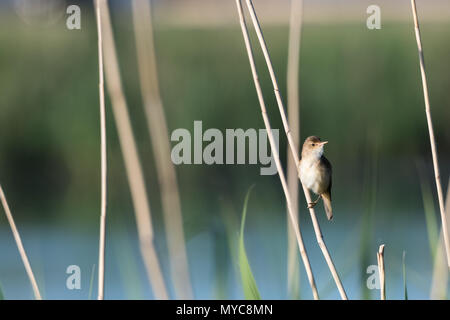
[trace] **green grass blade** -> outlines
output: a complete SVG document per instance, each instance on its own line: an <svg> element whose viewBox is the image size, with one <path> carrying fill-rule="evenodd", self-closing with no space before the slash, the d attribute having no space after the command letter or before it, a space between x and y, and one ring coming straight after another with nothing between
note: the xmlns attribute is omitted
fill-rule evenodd
<svg viewBox="0 0 450 320"><path fill-rule="evenodd" d="M408 294L406 280L406 268L405 259L406 253L407 252L403 251L402 262L402 268L403 278L404 296L404 300L408 300Z"/></svg>
<svg viewBox="0 0 450 320"><path fill-rule="evenodd" d="M91 300L92 298L92 291L93 287L94 275L96 267L96 266L94 263L91 270L90 284L89 287L88 300Z"/></svg>
<svg viewBox="0 0 450 320"><path fill-rule="evenodd" d="M0 300L4 300L5 299L4 296L1 285L0 286Z"/></svg>
<svg viewBox="0 0 450 320"><path fill-rule="evenodd" d="M260 300L261 298L260 294L248 261L247 254L245 249L244 240L244 228L246 216L249 197L253 186L251 186L248 191L245 199L242 216L240 232L239 245L239 266L245 299L250 300Z"/></svg>
<svg viewBox="0 0 450 320"><path fill-rule="evenodd" d="M432 261L434 261L437 245L439 238L438 223L436 217L436 213L434 205L433 195L431 189L430 182L427 178L425 173L424 164L419 162L418 166L419 178L422 196L425 215L426 225L431 255Z"/></svg>

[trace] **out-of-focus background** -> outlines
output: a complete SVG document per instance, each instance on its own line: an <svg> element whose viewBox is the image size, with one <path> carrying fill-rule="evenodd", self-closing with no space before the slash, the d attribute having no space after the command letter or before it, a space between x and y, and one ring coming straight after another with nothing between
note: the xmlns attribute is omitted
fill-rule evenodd
<svg viewBox="0 0 450 320"><path fill-rule="evenodd" d="M405 250L408 293L410 299L429 298L435 248L440 224L410 1L359 1L305 0L300 63L300 108L301 140L310 135L317 135L328 141L326 155L333 165L333 196L334 220L328 223L320 203L317 212L324 236L350 299L378 299L379 291L367 289L367 266L376 264L377 246L384 242L388 299L403 299L402 255ZM100 167L97 34L92 1L10 0L0 2L0 178L39 284L46 299L88 299L96 296L96 273L91 271L97 263L100 202ZM176 169L179 183L191 278L195 299L243 298L237 264L232 257L226 221L239 221L245 195L250 185L256 184L249 202L245 235L247 251L262 298L287 299L287 224L284 198L278 176L259 176L259 165L178 165ZM170 132L178 128L185 128L192 132L194 120L203 120L203 129L264 128L238 21L235 1L211 0L152 1L156 52L162 98ZM153 298L139 252L133 209L123 161L108 97L107 101L108 177L108 217L105 298ZM444 194L447 189L450 171L450 5L448 1L417 0ZM124 88L144 170L156 234L156 244L167 283L171 285L160 198L153 155L141 100L130 2L111 1L112 18ZM290 1L253 0L274 65L282 95L286 99L286 71ZM30 299L32 292L7 222L1 209L0 220L0 286L5 299ZM316 241L302 193L300 199L300 223L321 297L334 300L339 296ZM272 127L280 129L281 160L286 164L286 142L268 74L259 48L255 53ZM65 10L70 3L81 6L81 30L67 30ZM381 30L370 30L366 27L367 7L375 3L381 7ZM68 265L80 265L82 278L81 290L67 290ZM312 299L304 269L301 265L300 298ZM257 49L253 30L249 29Z"/></svg>

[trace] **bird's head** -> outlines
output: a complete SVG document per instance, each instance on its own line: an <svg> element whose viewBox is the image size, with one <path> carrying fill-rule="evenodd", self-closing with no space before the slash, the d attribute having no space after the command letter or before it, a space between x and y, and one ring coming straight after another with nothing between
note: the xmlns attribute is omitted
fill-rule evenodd
<svg viewBox="0 0 450 320"><path fill-rule="evenodd" d="M309 136L305 141L303 145L302 152L302 158L307 157L311 157L311 156L319 158L323 155L324 149L324 145L328 143L328 141L321 141L320 137L314 136Z"/></svg>

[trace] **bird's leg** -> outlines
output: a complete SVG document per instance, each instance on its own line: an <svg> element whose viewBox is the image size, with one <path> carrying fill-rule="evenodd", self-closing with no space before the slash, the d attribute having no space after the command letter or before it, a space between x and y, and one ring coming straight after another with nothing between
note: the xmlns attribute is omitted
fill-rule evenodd
<svg viewBox="0 0 450 320"><path fill-rule="evenodd" d="M317 199L314 201L310 203L308 203L308 208L314 208L317 204L321 197L321 195L319 195Z"/></svg>

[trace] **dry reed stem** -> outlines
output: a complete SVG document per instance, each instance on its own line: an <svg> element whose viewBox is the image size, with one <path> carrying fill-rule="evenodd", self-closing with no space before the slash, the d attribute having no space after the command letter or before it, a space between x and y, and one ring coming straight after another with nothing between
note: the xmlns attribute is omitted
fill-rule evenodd
<svg viewBox="0 0 450 320"><path fill-rule="evenodd" d="M125 97L123 92L111 23L108 5L106 0L100 0L100 6L103 37L103 48L105 64L105 71L107 88L111 99L113 112L117 128L132 198L135 213L140 245L140 250L145 264L146 270L156 298L159 299L168 299L168 295L159 262L154 245L154 237L149 204L142 170L130 121Z"/></svg>
<svg viewBox="0 0 450 320"><path fill-rule="evenodd" d="M101 147L101 203L100 226L99 246L98 291L98 300L103 300L104 296L105 252L106 217L107 181L106 134L106 123L104 89L103 59L102 40L101 18L100 13L99 0L95 0L95 6L97 22L98 42L99 79L99 89L100 111L100 125Z"/></svg>
<svg viewBox="0 0 450 320"><path fill-rule="evenodd" d="M300 49L302 20L303 0L291 0L291 9L289 36L288 48L287 77L288 120L296 147L298 149L300 138L299 107L299 67ZM289 297L297 297L299 292L299 261L297 255L295 235L291 226L288 226L288 275L287 279L288 293ZM289 155L290 150L288 145L287 154L287 180L289 192L291 196L293 210L298 214L298 196L299 182L296 164ZM295 215L295 223L298 223L298 215ZM290 218L287 224L291 224Z"/></svg>
<svg viewBox="0 0 450 320"><path fill-rule="evenodd" d="M384 249L385 245L383 244L384 245L380 245L377 254L378 267L380 282L380 299L382 300L386 300L385 283L385 275L384 256Z"/></svg>
<svg viewBox="0 0 450 320"><path fill-rule="evenodd" d="M419 55L420 67L425 105L425 109L429 133L429 136L432 154L433 164L440 211L445 246L447 259L447 265L450 269L450 241L448 233L447 222L444 205L444 201L439 169L438 160L437 149L435 140L431 114L428 90L425 68L424 56L422 47L420 31L415 0L411 0L411 3L414 20L415 33Z"/></svg>
<svg viewBox="0 0 450 320"><path fill-rule="evenodd" d="M236 0L236 3L239 16L240 24L247 52L251 69L263 119L268 136L272 154L274 158L287 203L288 210L297 241L297 244L305 267L310 285L311 286L314 299L319 299L318 293L306 249L303 242L301 232L295 218L296 213L293 209L290 195L285 177L279 157L279 154L277 148L271 129L270 123L267 115L265 103L263 98L262 91L259 81L248 32L243 12L242 5L240 0Z"/></svg>
<svg viewBox="0 0 450 320"><path fill-rule="evenodd" d="M0 184L0 199L2 203L7 219L9 223L20 255L25 267L25 269L32 287L36 300L42 300L40 292L36 281L30 264L24 248L21 240L20 235L16 226L11 212L4 193L2 186Z"/></svg>
<svg viewBox="0 0 450 320"><path fill-rule="evenodd" d="M448 270L447 265L445 259L445 248L443 236L442 227L440 233L440 234L436 251L434 261L431 290L430 291L430 299L436 300L441 299L445 300L447 295L448 275ZM446 210L447 224L450 218L450 178L447 189L445 212Z"/></svg>
<svg viewBox="0 0 450 320"><path fill-rule="evenodd" d="M175 169L171 160L169 138L167 124L159 89L156 58L154 43L150 0L132 0L134 29L136 41L141 91L150 137L152 142L153 152L156 162L156 169L162 197L162 202L172 278L177 299L193 299L185 241L179 193Z"/></svg>
<svg viewBox="0 0 450 320"><path fill-rule="evenodd" d="M298 152L295 145L289 125L287 121L286 115L276 78L271 61L258 19L251 0L246 0L247 5L257 34L260 45L264 55L271 79L284 128L295 163L298 164L299 162ZM317 241L326 261L342 299L347 300L347 295L335 267L326 245L317 219L313 208L309 208L309 210L316 236ZM308 189L302 184L303 189L307 203L311 203L312 201Z"/></svg>

